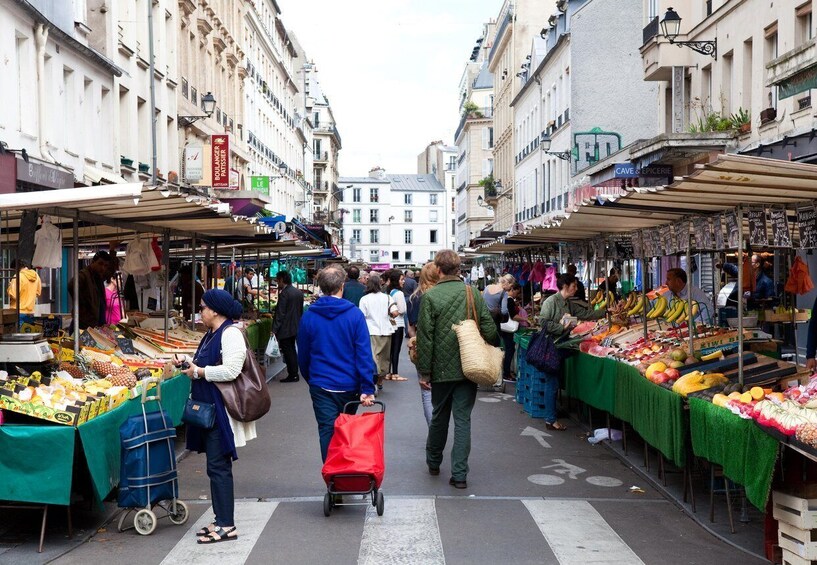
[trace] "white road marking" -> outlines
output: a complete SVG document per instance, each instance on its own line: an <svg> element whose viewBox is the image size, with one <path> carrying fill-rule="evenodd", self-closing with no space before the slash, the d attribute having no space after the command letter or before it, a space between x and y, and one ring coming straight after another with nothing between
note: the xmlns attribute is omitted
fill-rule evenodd
<svg viewBox="0 0 817 565"><path fill-rule="evenodd" d="M357 565L380 565L386 563L393 565L407 564L444 565L445 560L436 512L435 501L431 499L411 499L399 498L391 499L387 496L385 500L385 509L383 517L377 517L375 507L369 506L367 510Z"/></svg>
<svg viewBox="0 0 817 565"><path fill-rule="evenodd" d="M238 536L237 540L209 545L197 544L197 539L194 535L196 531L212 523L213 517L212 507L202 515L198 521L193 525L160 564L165 565L186 565L192 563L199 565L232 565L245 563L271 516L278 506L278 502L262 502L242 500L235 503L235 517Z"/></svg>
<svg viewBox="0 0 817 565"><path fill-rule="evenodd" d="M554 475L542 474L535 474L527 477L528 481L534 484L544 486L553 486L560 485L564 483L564 479L561 478Z"/></svg>
<svg viewBox="0 0 817 565"><path fill-rule="evenodd" d="M586 481L591 484L596 486L609 487L617 487L622 486L623 482L619 479L613 477L601 476L591 476L586 478Z"/></svg>
<svg viewBox="0 0 817 565"><path fill-rule="evenodd" d="M584 501L559 501L551 500L524 500L523 503L530 513L561 565L586 565L590 564L629 565L644 565L642 560L636 555L592 506Z"/></svg>
<svg viewBox="0 0 817 565"><path fill-rule="evenodd" d="M501 399L493 397L482 397L478 399L478 400L482 402L489 403L497 403L501 402Z"/></svg>
<svg viewBox="0 0 817 565"><path fill-rule="evenodd" d="M522 431L520 435L525 436L529 436L533 437L545 448L549 448L551 447L548 442L543 438L548 437L552 437L548 433L538 429L528 426Z"/></svg>

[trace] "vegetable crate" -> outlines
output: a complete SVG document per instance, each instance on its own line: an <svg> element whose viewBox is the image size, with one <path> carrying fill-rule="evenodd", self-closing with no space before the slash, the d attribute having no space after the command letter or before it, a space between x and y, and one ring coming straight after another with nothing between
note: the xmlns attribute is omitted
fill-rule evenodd
<svg viewBox="0 0 817 565"><path fill-rule="evenodd" d="M804 491L801 496L777 491L773 492L773 516L778 522L778 541L782 550L783 564L798 565L808 564L817 561L817 491Z"/></svg>

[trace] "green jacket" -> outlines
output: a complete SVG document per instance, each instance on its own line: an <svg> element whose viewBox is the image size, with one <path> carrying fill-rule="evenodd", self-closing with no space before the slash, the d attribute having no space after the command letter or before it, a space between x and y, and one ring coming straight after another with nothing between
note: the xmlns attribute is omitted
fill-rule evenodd
<svg viewBox="0 0 817 565"><path fill-rule="evenodd" d="M452 325L466 319L466 303L465 286L457 276L444 276L439 283L424 294L420 306L417 339L417 369L421 379L436 382L456 381L465 379L461 365L458 341ZM480 293L471 287L467 287L473 295L481 334L489 343L498 344L497 328Z"/></svg>
<svg viewBox="0 0 817 565"><path fill-rule="evenodd" d="M580 320L596 320L602 318L606 315L606 309L592 310L574 301L567 300L558 292L550 296L543 302L540 313L540 319L542 323L542 327L547 330L548 334L555 338L560 336L566 332L567 328L560 323L562 317L566 314L574 316Z"/></svg>

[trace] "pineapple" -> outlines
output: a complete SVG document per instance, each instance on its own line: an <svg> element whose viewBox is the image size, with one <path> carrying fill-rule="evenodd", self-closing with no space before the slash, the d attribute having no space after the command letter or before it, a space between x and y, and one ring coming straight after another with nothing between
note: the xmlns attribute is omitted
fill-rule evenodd
<svg viewBox="0 0 817 565"><path fill-rule="evenodd" d="M73 378L80 379L84 379L86 376L85 372L78 366L72 363L66 361L62 361L58 366L58 370L68 372Z"/></svg>
<svg viewBox="0 0 817 565"><path fill-rule="evenodd" d="M124 386L130 388L136 386L136 376L126 367L117 365L110 362L95 360L92 364L92 370L99 376L108 380L115 386Z"/></svg>

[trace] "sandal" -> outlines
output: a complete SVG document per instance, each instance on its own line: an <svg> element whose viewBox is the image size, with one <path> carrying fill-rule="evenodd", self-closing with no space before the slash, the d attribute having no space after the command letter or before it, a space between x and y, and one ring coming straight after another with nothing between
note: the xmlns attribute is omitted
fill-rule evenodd
<svg viewBox="0 0 817 565"><path fill-rule="evenodd" d="M198 544L208 544L237 540L238 538L235 527L226 528L226 529L216 525L215 529L208 534L199 538L197 541Z"/></svg>
<svg viewBox="0 0 817 565"><path fill-rule="evenodd" d="M203 537L207 536L212 532L214 531L216 527L217 527L215 523L212 523L202 528L195 533L196 538L197 537Z"/></svg>
<svg viewBox="0 0 817 565"><path fill-rule="evenodd" d="M568 428L559 422L558 421L551 423L545 422L546 429L558 431L566 431L567 429Z"/></svg>

